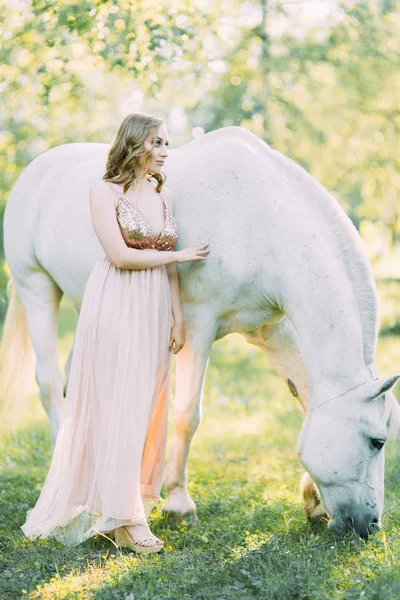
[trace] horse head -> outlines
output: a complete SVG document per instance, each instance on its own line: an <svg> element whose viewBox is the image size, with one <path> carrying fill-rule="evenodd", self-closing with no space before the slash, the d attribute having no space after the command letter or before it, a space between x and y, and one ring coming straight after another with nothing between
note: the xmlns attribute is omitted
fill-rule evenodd
<svg viewBox="0 0 400 600"><path fill-rule="evenodd" d="M400 408L391 390L400 375L387 378L377 378L366 381L337 396L326 399L321 398L309 410L304 421L298 443L298 454L303 464L316 483L323 503L330 517L328 526L337 533L341 534L353 529L364 539L380 528L384 493L384 447L389 432L400 425Z"/></svg>

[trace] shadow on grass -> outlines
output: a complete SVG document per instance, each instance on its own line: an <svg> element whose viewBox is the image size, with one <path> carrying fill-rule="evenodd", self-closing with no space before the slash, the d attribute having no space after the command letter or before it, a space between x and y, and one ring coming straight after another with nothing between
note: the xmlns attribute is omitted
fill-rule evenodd
<svg viewBox="0 0 400 600"><path fill-rule="evenodd" d="M166 553L164 558L150 564L145 564L130 571L117 581L105 583L92 592L95 600L109 600L113 598L126 597L130 594L135 598L181 598L189 600L237 600L261 598L278 600L316 598L332 598L332 583L329 579L333 562L338 562L337 554L340 550L340 562L358 557L364 543L351 536L339 542L326 531L320 536L311 532L305 524L294 523L287 531L278 533L270 529L258 528L256 523L250 523L243 520L242 529L234 535L220 530L199 537L197 541L193 537L193 533L181 532L179 541L175 543L174 552ZM271 504L269 510L274 511L275 505Z"/></svg>
<svg viewBox="0 0 400 600"><path fill-rule="evenodd" d="M384 568L370 581L365 584L362 589L353 589L346 594L346 600L397 600L400 596L400 566L395 566L390 568Z"/></svg>

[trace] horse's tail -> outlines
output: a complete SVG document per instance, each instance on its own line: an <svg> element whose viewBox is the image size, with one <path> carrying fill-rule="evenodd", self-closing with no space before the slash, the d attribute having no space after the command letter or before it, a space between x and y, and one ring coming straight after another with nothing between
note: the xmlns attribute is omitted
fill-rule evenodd
<svg viewBox="0 0 400 600"><path fill-rule="evenodd" d="M3 332L0 347L0 395L1 411L7 413L7 421L10 425L10 420L15 423L28 399L31 390L35 367L35 357L29 335L25 310L20 298L14 280L10 278L7 288L9 303L3 328Z"/></svg>

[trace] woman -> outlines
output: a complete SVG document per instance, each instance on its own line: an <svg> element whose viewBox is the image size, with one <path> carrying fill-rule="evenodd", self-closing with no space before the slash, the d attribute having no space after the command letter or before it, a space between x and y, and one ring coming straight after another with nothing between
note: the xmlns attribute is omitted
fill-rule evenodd
<svg viewBox="0 0 400 600"><path fill-rule="evenodd" d="M95 265L87 281L75 337L74 348L63 416L49 471L40 496L22 529L31 538L52 536L68 546L75 546L97 533L109 532L119 546L125 546L142 553L159 552L164 543L152 534L147 524L147 518L160 493L165 455L169 374L172 349L176 355L184 344L184 330L176 263L207 259L208 243L173 252L178 234L170 191L164 188L165 175L160 171L167 157L167 131L163 121L145 114L131 114L124 119L109 153L105 176L90 188L90 204L93 227L106 254Z"/></svg>

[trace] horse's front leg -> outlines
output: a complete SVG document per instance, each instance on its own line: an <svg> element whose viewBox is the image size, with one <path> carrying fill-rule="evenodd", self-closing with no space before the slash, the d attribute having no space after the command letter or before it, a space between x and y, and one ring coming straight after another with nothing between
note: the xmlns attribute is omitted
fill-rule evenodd
<svg viewBox="0 0 400 600"><path fill-rule="evenodd" d="M198 323L199 328L193 328L187 325L185 345L176 357L176 391L174 403L174 431L164 478L164 483L168 496L167 501L163 507L163 511L171 522L176 524L184 519L189 522L197 522L196 506L189 494L187 486L187 463L190 446L192 439L201 419L201 406L203 383L209 358L211 346L214 339L213 328L205 327L200 329L201 323Z"/></svg>

